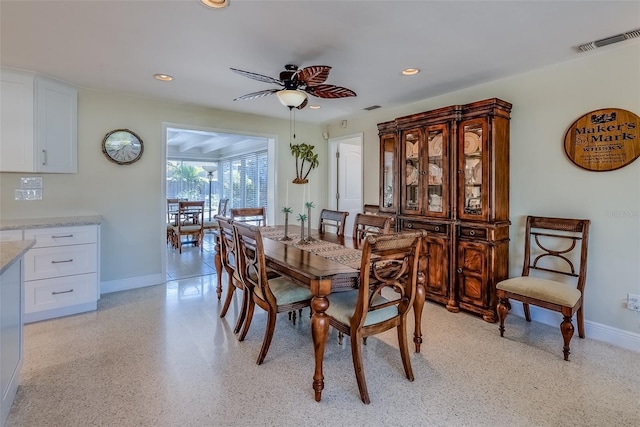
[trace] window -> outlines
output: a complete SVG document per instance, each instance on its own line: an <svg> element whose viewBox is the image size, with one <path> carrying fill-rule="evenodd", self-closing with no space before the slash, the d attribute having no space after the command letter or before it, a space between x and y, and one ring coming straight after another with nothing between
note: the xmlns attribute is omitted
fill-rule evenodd
<svg viewBox="0 0 640 427"><path fill-rule="evenodd" d="M218 161L190 161L173 158L168 158L167 162L166 191L167 198L181 198L191 200L204 200L206 211L216 215L219 200L223 198L229 198L228 208L237 207L267 207L268 161L267 150L263 150L254 153L233 157ZM213 171L210 177L205 168Z"/></svg>
<svg viewBox="0 0 640 427"><path fill-rule="evenodd" d="M267 150L249 154L223 160L219 162L220 177L222 193L221 197L225 197L229 198L228 208L237 207L267 207Z"/></svg>
<svg viewBox="0 0 640 427"><path fill-rule="evenodd" d="M218 162L187 161L174 159L168 159L166 171L166 197L193 200L205 200L205 209L211 209L215 212L219 200L218 193L218 176L216 170L218 166ZM210 167L214 170L211 175L211 184L209 180L209 174L203 167Z"/></svg>

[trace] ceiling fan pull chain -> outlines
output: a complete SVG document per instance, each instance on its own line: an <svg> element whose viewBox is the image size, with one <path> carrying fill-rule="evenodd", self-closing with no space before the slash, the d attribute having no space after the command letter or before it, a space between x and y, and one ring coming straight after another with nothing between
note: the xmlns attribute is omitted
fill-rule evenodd
<svg viewBox="0 0 640 427"><path fill-rule="evenodd" d="M292 108L290 108L291 113L293 116L293 139L295 142L296 137L295 130L295 110Z"/></svg>

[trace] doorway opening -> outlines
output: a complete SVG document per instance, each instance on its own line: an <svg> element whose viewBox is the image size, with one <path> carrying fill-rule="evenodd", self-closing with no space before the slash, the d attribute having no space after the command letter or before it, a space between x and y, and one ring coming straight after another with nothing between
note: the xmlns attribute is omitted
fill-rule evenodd
<svg viewBox="0 0 640 427"><path fill-rule="evenodd" d="M251 207L266 206L268 214L273 215L272 211L275 170L275 138L271 136L230 132L215 129L171 124L163 124L164 141L163 148L165 162L162 173L163 206L161 212L168 218L166 199L204 200L205 204L205 220L213 219L217 213L219 199L229 198L227 210L233 207ZM163 274L167 281L215 273L214 259L215 245L210 235L206 235L202 248L194 246L183 247L182 255L169 244L162 248Z"/></svg>

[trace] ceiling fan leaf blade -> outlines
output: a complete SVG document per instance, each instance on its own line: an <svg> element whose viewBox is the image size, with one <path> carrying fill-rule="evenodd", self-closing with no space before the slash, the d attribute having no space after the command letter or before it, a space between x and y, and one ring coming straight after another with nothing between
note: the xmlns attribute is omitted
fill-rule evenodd
<svg viewBox="0 0 640 427"><path fill-rule="evenodd" d="M239 100L249 100L258 98L266 96L279 91L281 89L271 89L267 90L264 90L247 94L241 96L234 99L234 101Z"/></svg>
<svg viewBox="0 0 640 427"><path fill-rule="evenodd" d="M304 98L306 99L297 107L296 108L300 110L304 108L308 103L308 98Z"/></svg>
<svg viewBox="0 0 640 427"><path fill-rule="evenodd" d="M296 72L297 80L309 86L315 86L323 83L327 80L330 71L332 67L323 65L315 65L307 67L301 69Z"/></svg>
<svg viewBox="0 0 640 427"><path fill-rule="evenodd" d="M229 68L234 72L248 78L259 81L267 83L273 83L278 85L283 86L283 82L280 80L264 75L256 73L246 71L233 68Z"/></svg>
<svg viewBox="0 0 640 427"><path fill-rule="evenodd" d="M357 95L354 91L347 88L338 86L325 84L313 86L305 88L306 92L317 97L324 98L335 98L354 97Z"/></svg>

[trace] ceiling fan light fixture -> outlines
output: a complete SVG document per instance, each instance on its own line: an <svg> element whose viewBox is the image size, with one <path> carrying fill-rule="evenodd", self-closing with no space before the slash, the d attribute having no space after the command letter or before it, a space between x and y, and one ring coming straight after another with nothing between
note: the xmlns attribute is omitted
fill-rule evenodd
<svg viewBox="0 0 640 427"><path fill-rule="evenodd" d="M307 95L303 92L298 90L292 90L284 89L276 92L278 98L283 105L290 108L296 108L299 106L307 99Z"/></svg>
<svg viewBox="0 0 640 427"><path fill-rule="evenodd" d="M229 4L229 0L200 0L200 3L209 8L219 9L227 7Z"/></svg>

